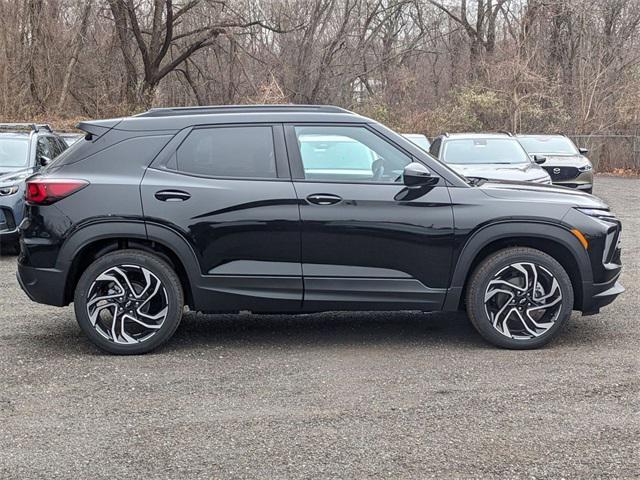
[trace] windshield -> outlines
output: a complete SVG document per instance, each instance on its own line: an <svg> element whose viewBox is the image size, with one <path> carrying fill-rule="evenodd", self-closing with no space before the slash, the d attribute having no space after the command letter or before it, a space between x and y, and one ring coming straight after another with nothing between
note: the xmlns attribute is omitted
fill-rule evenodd
<svg viewBox="0 0 640 480"><path fill-rule="evenodd" d="M519 137L518 139L526 151L531 154L567 154L574 155L578 153L578 151L572 141L565 137Z"/></svg>
<svg viewBox="0 0 640 480"><path fill-rule="evenodd" d="M26 138L0 138L0 170L19 168L28 166L28 158L29 140Z"/></svg>
<svg viewBox="0 0 640 480"><path fill-rule="evenodd" d="M515 139L509 138L471 138L469 139L453 139L449 140L444 143L444 148L441 158L445 163L454 164L518 164L531 162L526 153Z"/></svg>

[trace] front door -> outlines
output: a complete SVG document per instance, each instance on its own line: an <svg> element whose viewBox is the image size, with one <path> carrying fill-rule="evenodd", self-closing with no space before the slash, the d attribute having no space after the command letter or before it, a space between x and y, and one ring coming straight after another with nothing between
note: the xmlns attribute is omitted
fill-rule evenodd
<svg viewBox="0 0 640 480"><path fill-rule="evenodd" d="M300 310L302 298L302 281L300 259L299 211L294 189L290 177L281 125L208 126L196 128L178 135L165 149L145 174L141 188L145 218L149 225L156 224L176 232L188 242L199 262L200 276L198 296L201 300L199 308L208 311L245 310L264 311Z"/></svg>
<svg viewBox="0 0 640 480"><path fill-rule="evenodd" d="M400 148L364 125L300 125L286 125L287 144L296 191L300 204L302 249L301 254L304 283L304 308L310 311L332 309L411 309L432 310L441 308L450 276L453 233L453 213L447 188L442 179L436 186L407 189L402 182L402 169L414 159Z"/></svg>

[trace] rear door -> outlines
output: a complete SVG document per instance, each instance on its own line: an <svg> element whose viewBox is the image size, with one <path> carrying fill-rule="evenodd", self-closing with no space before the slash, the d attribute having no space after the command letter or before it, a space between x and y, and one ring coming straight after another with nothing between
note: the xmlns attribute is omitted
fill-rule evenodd
<svg viewBox="0 0 640 480"><path fill-rule="evenodd" d="M449 280L453 240L453 214L447 187L442 178L436 186L407 189L402 182L402 173L405 166L415 159L401 148L365 125L322 125L299 124L286 126L286 136L294 183L300 204L302 245L301 256L305 289L304 306L305 310L344 309L394 309L403 308L433 310L441 307Z"/></svg>
<svg viewBox="0 0 640 480"><path fill-rule="evenodd" d="M155 224L179 233L189 244L199 261L201 284L207 304L198 308L209 310L297 310L301 307L302 287L300 252L299 213L295 192L290 177L281 125L273 124L203 126L181 132L167 146L145 174L141 188L145 218L149 224Z"/></svg>

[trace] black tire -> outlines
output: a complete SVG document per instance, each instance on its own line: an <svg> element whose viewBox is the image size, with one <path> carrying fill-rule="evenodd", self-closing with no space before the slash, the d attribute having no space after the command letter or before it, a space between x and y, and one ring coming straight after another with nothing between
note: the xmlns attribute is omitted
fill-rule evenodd
<svg viewBox="0 0 640 480"><path fill-rule="evenodd" d="M166 261L155 255L147 252L136 250L121 250L107 254L93 262L83 273L76 287L74 298L74 307L77 321L82 330L93 343L101 349L110 353L122 355L141 354L154 350L171 338L181 321L184 305L184 297L181 283L176 273ZM144 268L156 276L164 289L167 306L166 315L159 329L155 330L151 336L137 343L129 344L121 344L107 338L97 330L91 322L87 307L90 290L93 284L102 273L113 267L121 267L125 265Z"/></svg>
<svg viewBox="0 0 640 480"><path fill-rule="evenodd" d="M566 324L572 313L574 298L572 283L566 271L553 257L536 249L523 247L510 247L490 255L479 264L470 277L466 292L466 303L468 318L483 338L493 345L510 349L532 349L540 347L551 341ZM523 339L511 338L498 330L492 323L485 306L485 295L489 286L489 282L511 265L518 263L529 263L544 269L554 277L557 281L562 299L557 302L560 306L555 320L552 326L535 338ZM516 325L519 320L516 316Z"/></svg>

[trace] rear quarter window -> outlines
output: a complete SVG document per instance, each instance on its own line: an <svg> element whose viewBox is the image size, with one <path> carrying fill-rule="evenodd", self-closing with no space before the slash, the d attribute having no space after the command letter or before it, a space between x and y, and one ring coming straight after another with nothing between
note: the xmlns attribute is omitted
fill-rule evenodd
<svg viewBox="0 0 640 480"><path fill-rule="evenodd" d="M178 171L189 174L213 177L258 178L277 178L273 133L271 126L245 126L225 127L199 128L193 130L177 149L175 167Z"/></svg>

